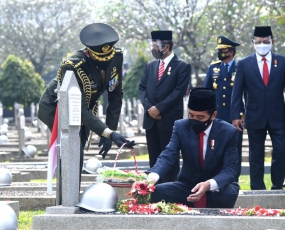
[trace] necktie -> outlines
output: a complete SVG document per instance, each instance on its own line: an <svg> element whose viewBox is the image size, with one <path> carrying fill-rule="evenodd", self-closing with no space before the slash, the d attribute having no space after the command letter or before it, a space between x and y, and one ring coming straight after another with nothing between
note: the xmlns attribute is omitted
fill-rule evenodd
<svg viewBox="0 0 285 230"><path fill-rule="evenodd" d="M230 72L228 70L228 66L230 65L226 64L225 67L226 73Z"/></svg>
<svg viewBox="0 0 285 230"><path fill-rule="evenodd" d="M199 133L199 154L200 168L202 171L204 161L203 154L203 150L204 140L203 138L205 134L206 133L203 132ZM201 198L200 200L194 203L194 207L197 208L206 208L206 192Z"/></svg>
<svg viewBox="0 0 285 230"><path fill-rule="evenodd" d="M269 74L268 67L266 60L267 59L263 57L262 60L264 61L263 66L263 81L265 85L266 86L267 86L269 78Z"/></svg>
<svg viewBox="0 0 285 230"><path fill-rule="evenodd" d="M204 161L203 152L204 139L203 138L205 134L206 133L202 132L200 133L199 134L199 156L200 168L202 171Z"/></svg>
<svg viewBox="0 0 285 230"><path fill-rule="evenodd" d="M164 72L164 61L162 60L160 64L159 70L158 73L158 82L160 80Z"/></svg>

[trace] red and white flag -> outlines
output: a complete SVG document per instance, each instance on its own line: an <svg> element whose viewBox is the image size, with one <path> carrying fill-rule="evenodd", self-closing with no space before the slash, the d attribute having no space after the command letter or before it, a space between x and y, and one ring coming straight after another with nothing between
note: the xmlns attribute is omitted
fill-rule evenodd
<svg viewBox="0 0 285 230"><path fill-rule="evenodd" d="M47 181L47 193L50 195L52 195L52 179L56 169L57 165L57 146L58 128L58 105L56 108L56 112L55 114L53 127L51 136L49 149L48 156L48 162Z"/></svg>

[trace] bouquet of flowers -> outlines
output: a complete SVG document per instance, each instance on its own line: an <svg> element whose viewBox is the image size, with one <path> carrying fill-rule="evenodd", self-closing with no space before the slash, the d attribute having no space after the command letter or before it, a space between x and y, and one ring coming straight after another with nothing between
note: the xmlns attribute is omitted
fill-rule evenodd
<svg viewBox="0 0 285 230"><path fill-rule="evenodd" d="M153 184L147 181L137 181L139 182L135 182L132 187L130 192L127 193L128 197L129 196L131 195L136 201L137 199L137 203L142 204L147 204L150 197L150 193L154 191L155 187Z"/></svg>
<svg viewBox="0 0 285 230"><path fill-rule="evenodd" d="M187 206L182 204L171 203L167 203L163 201L156 203L149 203L150 193L155 191L155 186L151 182L145 181L139 181L134 183L132 187L130 192L127 193L127 195L130 195L134 198L130 199L122 200L118 202L116 207L117 211L121 213L132 214L155 214L159 213L168 214L182 214L186 213L197 214L201 213L197 210L193 210Z"/></svg>

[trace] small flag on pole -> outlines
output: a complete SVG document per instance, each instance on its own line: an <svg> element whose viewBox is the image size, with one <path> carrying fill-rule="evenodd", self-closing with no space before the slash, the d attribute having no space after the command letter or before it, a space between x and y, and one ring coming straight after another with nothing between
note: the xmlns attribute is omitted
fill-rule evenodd
<svg viewBox="0 0 285 230"><path fill-rule="evenodd" d="M57 165L57 146L58 128L58 105L56 108L56 112L55 114L53 127L51 136L49 149L48 156L48 162L47 181L47 193L50 195L52 195L52 179L56 169Z"/></svg>

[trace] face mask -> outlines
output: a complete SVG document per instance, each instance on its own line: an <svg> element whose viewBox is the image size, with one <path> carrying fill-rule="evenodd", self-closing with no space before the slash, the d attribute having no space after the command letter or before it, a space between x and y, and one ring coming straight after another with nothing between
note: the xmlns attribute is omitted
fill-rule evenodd
<svg viewBox="0 0 285 230"><path fill-rule="evenodd" d="M96 66L100 69L106 71L112 61L113 60L108 60L110 61L104 61L106 62L100 61L94 61L96 62Z"/></svg>
<svg viewBox="0 0 285 230"><path fill-rule="evenodd" d="M254 48L259 55L264 56L268 54L271 50L272 48L272 44L264 44L262 43L258 45L254 45Z"/></svg>
<svg viewBox="0 0 285 230"><path fill-rule="evenodd" d="M212 121L211 119L212 115L211 115L209 119L206 121L202 122L195 119L189 119L191 125L193 130L196 134L200 133L206 130L206 128L210 125Z"/></svg>
<svg viewBox="0 0 285 230"><path fill-rule="evenodd" d="M154 48L152 50L152 54L155 59L161 59L166 52L167 51L163 52L164 47L162 50L158 50Z"/></svg>
<svg viewBox="0 0 285 230"><path fill-rule="evenodd" d="M222 52L220 49L218 52L218 57L220 61L221 59L221 61L226 59L227 58L229 57L225 55L227 54L225 53L229 53L227 52Z"/></svg>

